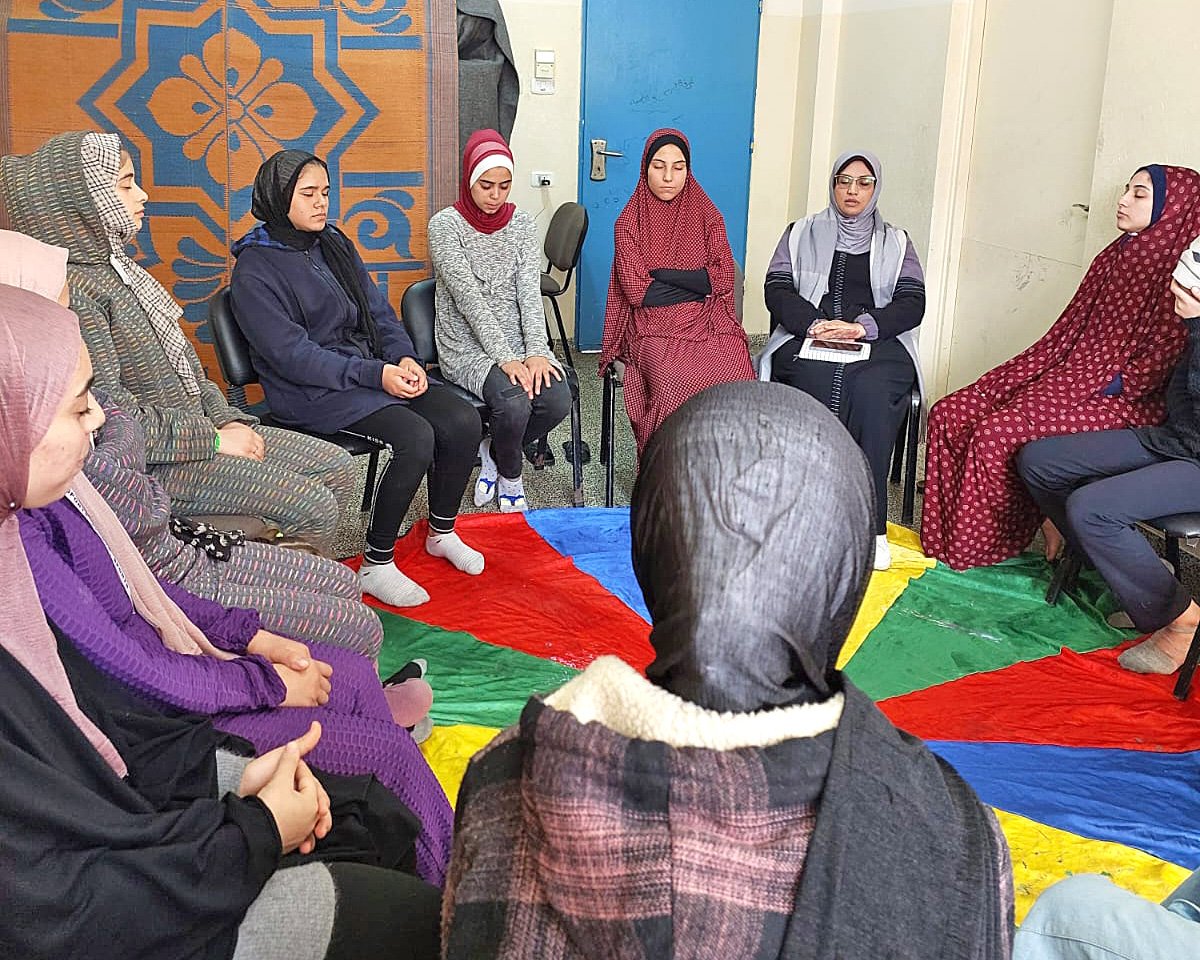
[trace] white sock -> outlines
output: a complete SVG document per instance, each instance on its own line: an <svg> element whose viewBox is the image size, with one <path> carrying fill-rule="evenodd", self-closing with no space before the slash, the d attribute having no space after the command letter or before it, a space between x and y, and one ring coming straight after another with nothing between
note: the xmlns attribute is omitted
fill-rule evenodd
<svg viewBox="0 0 1200 960"><path fill-rule="evenodd" d="M886 534L876 536L873 569L878 570L888 570L891 564L891 558L890 549Z"/></svg>
<svg viewBox="0 0 1200 960"><path fill-rule="evenodd" d="M455 531L447 533L430 533L426 541L426 550L430 555L446 559L460 571L472 575L479 575L484 571L485 562L482 553L466 545Z"/></svg>
<svg viewBox="0 0 1200 960"><path fill-rule="evenodd" d="M498 500L501 513L526 512L528 505L523 486L523 481L521 477L511 480L501 476L498 480Z"/></svg>
<svg viewBox="0 0 1200 960"><path fill-rule="evenodd" d="M481 464L474 491L474 502L477 507L481 507L492 501L496 493L496 484L498 476L498 467L491 454L491 438L485 438L480 442L479 453Z"/></svg>
<svg viewBox="0 0 1200 960"><path fill-rule="evenodd" d="M428 602L430 598L428 593L421 586L401 572L392 562L385 564L376 564L364 562L359 571L359 580L362 591L390 605L401 607L415 606Z"/></svg>

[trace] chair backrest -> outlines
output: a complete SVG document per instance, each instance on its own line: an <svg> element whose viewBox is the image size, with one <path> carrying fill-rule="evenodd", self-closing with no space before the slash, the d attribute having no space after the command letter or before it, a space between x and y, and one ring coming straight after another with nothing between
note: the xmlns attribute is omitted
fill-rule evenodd
<svg viewBox="0 0 1200 960"><path fill-rule="evenodd" d="M236 320L230 299L228 286L223 286L210 298L208 317L209 325L213 335L214 349L222 375L230 386L238 388L257 383L259 378L252 364L249 345Z"/></svg>
<svg viewBox="0 0 1200 960"><path fill-rule="evenodd" d="M548 228L544 244L544 250L550 265L568 273L577 265L588 227L588 214L583 206L575 202L564 202L555 212Z"/></svg>
<svg viewBox="0 0 1200 960"><path fill-rule="evenodd" d="M404 292L401 303L401 320L418 354L427 365L436 365L438 361L437 350L434 332L435 318L435 290L436 282L434 278L426 278L412 284Z"/></svg>

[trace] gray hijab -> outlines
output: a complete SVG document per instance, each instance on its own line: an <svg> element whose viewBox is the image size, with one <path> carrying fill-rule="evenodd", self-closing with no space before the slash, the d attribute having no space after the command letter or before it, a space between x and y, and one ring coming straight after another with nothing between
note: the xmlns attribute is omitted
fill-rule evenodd
<svg viewBox="0 0 1200 960"><path fill-rule="evenodd" d="M873 488L862 452L831 412L807 394L777 383L742 382L712 387L685 403L663 423L647 445L631 500L633 566L652 618L651 643L657 655L646 674L654 683L709 710L744 712L824 699L841 686L835 662L855 618L868 580L872 547Z"/></svg>
<svg viewBox="0 0 1200 960"><path fill-rule="evenodd" d="M869 251L876 224L875 210L882 187L882 175L880 162L874 154L868 151L855 150L842 153L834 163L829 182L829 209L837 221L837 237L835 249L851 254L859 254ZM855 159L861 159L868 165L877 181L871 198L859 214L852 217L841 213L836 204L833 178Z"/></svg>

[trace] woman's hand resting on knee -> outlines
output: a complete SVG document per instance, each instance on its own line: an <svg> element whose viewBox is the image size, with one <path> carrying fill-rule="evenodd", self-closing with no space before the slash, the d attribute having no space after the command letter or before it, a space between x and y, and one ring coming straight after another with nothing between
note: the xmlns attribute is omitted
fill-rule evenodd
<svg viewBox="0 0 1200 960"><path fill-rule="evenodd" d="M261 462L265 457L265 440L248 425L236 421L225 425L216 431L219 438L219 444L216 450L217 454L241 457Z"/></svg>
<svg viewBox="0 0 1200 960"><path fill-rule="evenodd" d="M551 386L551 376L560 381L564 378L562 374L545 356L536 355L525 358L524 365L531 375L534 394L540 394L542 388Z"/></svg>
<svg viewBox="0 0 1200 960"><path fill-rule="evenodd" d="M297 849L303 854L309 854L333 826L328 795L302 758L320 742L321 725L314 721L303 736L252 760L244 769L238 790L240 796L257 796L271 812L280 835L284 855Z"/></svg>
<svg viewBox="0 0 1200 960"><path fill-rule="evenodd" d="M500 370L507 376L513 385L520 385L531 400L533 396L533 375L526 364L518 360L512 360L499 365Z"/></svg>

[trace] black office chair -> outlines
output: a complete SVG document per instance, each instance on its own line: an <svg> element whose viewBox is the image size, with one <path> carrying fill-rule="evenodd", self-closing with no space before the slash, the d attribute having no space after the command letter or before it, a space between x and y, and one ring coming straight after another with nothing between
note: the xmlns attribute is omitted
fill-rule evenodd
<svg viewBox="0 0 1200 960"><path fill-rule="evenodd" d="M583 206L574 202L565 202L556 210L548 228L543 248L547 258L547 270L541 273L541 294L551 302L566 362L569 367L574 367L563 320L557 300L569 287L588 229L588 214ZM554 268L565 274L561 281L552 276ZM554 340L547 320L547 333L552 351Z"/></svg>
<svg viewBox="0 0 1200 960"><path fill-rule="evenodd" d="M434 334L436 281L431 277L414 283L406 289L401 302L401 318L416 350L430 372L439 373L436 342ZM578 377L573 367L566 367L565 378L571 392L571 432L574 451L580 451L581 419ZM489 408L483 400L466 390L439 377L450 389L473 405L480 414L486 432ZM573 473L573 506L584 506L582 464L577 453L572 459Z"/></svg>
<svg viewBox="0 0 1200 960"><path fill-rule="evenodd" d="M914 519L915 496L917 481L917 466L922 409L922 399L918 386L914 385L910 393L909 406L901 423L893 453L890 479L893 484L900 484L903 467L903 494L901 520L902 526L911 527Z"/></svg>
<svg viewBox="0 0 1200 960"><path fill-rule="evenodd" d="M245 386L258 383L259 379L251 361L249 345L234 315L227 286L223 286L210 298L208 318L213 337L216 356L223 376L227 383L227 398L232 405L244 410L248 408ZM275 423L268 414L258 414L263 425L283 427L339 446L352 456L367 455L369 459L361 509L363 513L370 512L374 496L379 454L388 445L377 439L350 433L325 434Z"/></svg>
<svg viewBox="0 0 1200 960"><path fill-rule="evenodd" d="M1166 516L1144 522L1143 526L1161 533L1165 539L1165 559L1171 564L1176 576L1181 578L1180 541L1200 538L1200 513L1186 513ZM1068 548L1058 562L1045 597L1047 604L1055 605L1062 592L1070 592L1074 587L1083 564L1083 559L1077 551ZM1189 694L1194 674L1200 658L1200 627L1193 636L1174 689L1174 696L1180 700L1186 700Z"/></svg>

